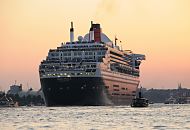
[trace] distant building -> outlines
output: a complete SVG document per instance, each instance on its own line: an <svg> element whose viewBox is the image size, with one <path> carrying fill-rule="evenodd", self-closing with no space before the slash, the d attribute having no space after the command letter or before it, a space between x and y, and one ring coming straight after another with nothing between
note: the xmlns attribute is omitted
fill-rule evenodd
<svg viewBox="0 0 190 130"><path fill-rule="evenodd" d="M158 103L167 103L171 104L176 103L181 104L190 103L190 89L184 88L183 88L181 84L182 83L178 84L178 88L176 89L154 89L144 90L144 96L150 100L151 102Z"/></svg>
<svg viewBox="0 0 190 130"><path fill-rule="evenodd" d="M22 84L18 85L14 84L16 85L11 85L10 88L11 89L7 91L7 94L11 95L15 95L18 94L20 98L21 97L25 96L25 97L29 95L34 96L38 96L38 95L42 97L43 97L43 93L42 93L41 89L37 91L35 91L31 88L30 88L26 91L25 89L25 92L22 88Z"/></svg>
<svg viewBox="0 0 190 130"><path fill-rule="evenodd" d="M13 95L17 94L22 91L22 84L18 85L14 85L10 86L10 90L8 90L7 94L13 94Z"/></svg>
<svg viewBox="0 0 190 130"><path fill-rule="evenodd" d="M34 96L38 96L39 94L42 98L43 97L43 93L42 93L41 89L37 91L35 91L31 88L29 89L27 90L29 91L21 91L17 94L21 97L25 96L25 97L29 95Z"/></svg>
<svg viewBox="0 0 190 130"><path fill-rule="evenodd" d="M44 96L42 91L41 89L37 91L35 91L31 88L30 88L27 90L23 90L22 88L22 84L18 85L15 84L15 85L10 86L10 90L8 90L6 96L12 99L13 99L13 101L18 103L20 106L24 106L28 105L26 106L35 105L40 105L40 106L45 104L44 100ZM4 95L0 96L1 97ZM5 93L4 94L5 96Z"/></svg>

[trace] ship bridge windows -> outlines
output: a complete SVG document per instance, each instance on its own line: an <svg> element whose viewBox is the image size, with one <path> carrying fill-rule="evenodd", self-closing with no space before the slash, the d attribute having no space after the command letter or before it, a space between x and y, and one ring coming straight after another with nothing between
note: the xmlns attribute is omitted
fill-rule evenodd
<svg viewBox="0 0 190 130"><path fill-rule="evenodd" d="M51 60L59 60L59 58L51 58Z"/></svg>
<svg viewBox="0 0 190 130"><path fill-rule="evenodd" d="M66 56L71 56L71 52L64 52L63 55Z"/></svg>
<svg viewBox="0 0 190 130"><path fill-rule="evenodd" d="M85 52L85 55L93 55L93 52Z"/></svg>
<svg viewBox="0 0 190 130"><path fill-rule="evenodd" d="M102 51L102 55L105 55L106 53L106 51Z"/></svg>
<svg viewBox="0 0 190 130"><path fill-rule="evenodd" d="M88 56L84 58L86 59L90 60L88 59L93 59L95 57L91 56Z"/></svg>
<svg viewBox="0 0 190 130"><path fill-rule="evenodd" d="M50 51L49 56L54 57L60 56L59 55L59 53L53 52L51 52Z"/></svg>
<svg viewBox="0 0 190 130"><path fill-rule="evenodd" d="M81 56L82 54L82 52L74 52L74 56Z"/></svg>
<svg viewBox="0 0 190 130"><path fill-rule="evenodd" d="M98 50L97 55L103 55L104 56L106 52L104 51L99 51Z"/></svg>
<svg viewBox="0 0 190 130"><path fill-rule="evenodd" d="M101 55L101 52L96 53L99 55Z"/></svg>
<svg viewBox="0 0 190 130"><path fill-rule="evenodd" d="M71 58L69 57L65 58L64 59L65 62L70 62L71 60Z"/></svg>

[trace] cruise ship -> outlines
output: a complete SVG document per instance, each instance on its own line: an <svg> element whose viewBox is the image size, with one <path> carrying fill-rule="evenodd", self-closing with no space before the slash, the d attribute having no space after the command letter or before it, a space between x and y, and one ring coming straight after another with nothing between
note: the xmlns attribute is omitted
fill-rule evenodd
<svg viewBox="0 0 190 130"><path fill-rule="evenodd" d="M142 60L145 60L145 56L141 54L136 54L129 50L124 50L118 45L116 36L113 43L102 31L100 24L95 24L92 22L88 33L83 37L79 36L77 41L74 40L74 33L73 22L71 22L70 35L70 42L61 43L61 45L55 49L50 49L47 56L45 60L43 60L39 66L39 72L41 85L44 95L46 106L82 106L87 105L91 106L106 105L129 105L136 94L136 91L139 84L139 67Z"/></svg>

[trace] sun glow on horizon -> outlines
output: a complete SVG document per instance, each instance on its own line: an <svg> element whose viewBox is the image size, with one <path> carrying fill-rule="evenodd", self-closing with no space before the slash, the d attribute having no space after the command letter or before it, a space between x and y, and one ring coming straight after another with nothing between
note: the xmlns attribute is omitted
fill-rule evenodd
<svg viewBox="0 0 190 130"><path fill-rule="evenodd" d="M95 1L81 0L77 1L71 0L56 1L46 0L33 0L31 1L27 0L13 1L2 0L0 3L0 29L1 27L0 36L0 57L1 61L0 68L0 89L9 89L8 87L16 80L26 86L27 81L33 88L40 88L39 76L38 71L38 66L43 59L45 59L50 48L55 48L61 44L61 42L69 41L69 33L70 21L74 21L75 33L75 40L80 35L84 35L89 31L90 21L94 21L101 24L103 31L109 38L113 40L116 34L122 42L123 49L130 49L137 53L141 53L146 55L146 61L143 61L140 69L141 73L141 83L144 87L153 88L175 88L180 81L183 87L190 87L190 25L190 0L169 0L165 1L155 0L139 0L135 1L129 0L93 0Z"/></svg>

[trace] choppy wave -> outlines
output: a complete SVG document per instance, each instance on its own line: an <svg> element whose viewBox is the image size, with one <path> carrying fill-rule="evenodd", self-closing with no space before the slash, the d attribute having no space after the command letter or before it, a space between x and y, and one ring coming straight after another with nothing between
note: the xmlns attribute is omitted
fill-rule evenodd
<svg viewBox="0 0 190 130"><path fill-rule="evenodd" d="M136 129L159 129L157 130L166 129L190 129L190 105L172 105L158 104L154 104L149 107L145 108L132 108L129 106L95 106L73 107L29 107L7 108L0 108L0 130L23 129L30 130L43 129L41 130L48 129L56 129L91 130L95 130L106 129L113 130L117 129L121 130Z"/></svg>

